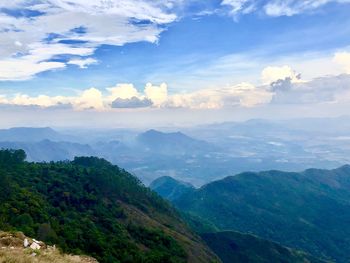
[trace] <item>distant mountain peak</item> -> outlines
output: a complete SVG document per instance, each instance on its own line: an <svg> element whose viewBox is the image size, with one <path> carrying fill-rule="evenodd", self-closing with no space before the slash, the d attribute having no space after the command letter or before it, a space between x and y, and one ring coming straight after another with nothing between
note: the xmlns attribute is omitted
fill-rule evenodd
<svg viewBox="0 0 350 263"><path fill-rule="evenodd" d="M47 131L49 130L55 132L51 127L28 127L22 126L24 127L14 127L7 129L10 130L47 130Z"/></svg>
<svg viewBox="0 0 350 263"><path fill-rule="evenodd" d="M179 131L177 132L171 132L167 133L152 129L140 134L139 134L137 138L137 142L148 150L163 154L184 154L195 151L199 152L207 152L212 146L207 142L200 140L195 139Z"/></svg>
<svg viewBox="0 0 350 263"><path fill-rule="evenodd" d="M4 129L0 129L0 137L1 141L11 141L24 142L41 141L46 139L54 141L61 141L65 139L66 137L53 129L49 127L12 127L14 128Z"/></svg>
<svg viewBox="0 0 350 263"><path fill-rule="evenodd" d="M145 132L140 134L140 136L170 136L168 137L175 136L181 136L190 138L190 137L179 131L175 132L163 132L158 130L152 129L150 129Z"/></svg>

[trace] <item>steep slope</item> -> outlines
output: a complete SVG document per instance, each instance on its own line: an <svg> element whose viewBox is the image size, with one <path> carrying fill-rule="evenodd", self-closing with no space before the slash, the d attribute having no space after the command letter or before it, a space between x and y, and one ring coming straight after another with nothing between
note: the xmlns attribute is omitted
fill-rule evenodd
<svg viewBox="0 0 350 263"><path fill-rule="evenodd" d="M230 231L218 232L218 229L210 222L192 214L184 212L182 216L190 226L194 230L201 235L208 245L220 258L224 263L239 262L245 263L250 262L252 263L267 262L324 262L303 252L287 248L269 240L265 240L253 235ZM156 179L150 186L150 188L165 198L174 202L182 196L196 190L193 186L185 182L179 181L167 176Z"/></svg>
<svg viewBox="0 0 350 263"><path fill-rule="evenodd" d="M195 190L194 186L188 183L173 179L172 177L168 176L164 176L158 178L151 183L149 187L156 192L161 196L166 199L171 201L177 199L184 194Z"/></svg>
<svg viewBox="0 0 350 263"><path fill-rule="evenodd" d="M90 255L102 262L214 262L218 259L202 242L199 237L192 233L182 221L175 210L166 202L150 190L142 185L134 176L102 159L91 157L80 157L71 162L43 163L32 163L24 162L25 154L21 149L16 151L4 150L0 152L0 230L19 230L28 235L51 244L56 244L66 252L78 254L82 253Z"/></svg>
<svg viewBox="0 0 350 263"><path fill-rule="evenodd" d="M219 256L223 263L230 263L234 262L239 263L267 263L271 262L278 263L319 263L324 262L305 253L287 248L282 246L277 243L265 240L252 235L231 231L226 231L222 232L210 233L202 234L201 236L212 250Z"/></svg>
<svg viewBox="0 0 350 263"><path fill-rule="evenodd" d="M184 195L174 202L181 210L202 218L212 223L217 228L223 230L229 229L252 233L263 238L276 241L284 245L306 251L316 256L335 260L339 262L346 262L350 260L348 252L350 248L350 182L350 166L345 166L334 170L308 170L302 173L289 173L277 171L272 171L257 173L245 173L230 177L208 184L193 192Z"/></svg>

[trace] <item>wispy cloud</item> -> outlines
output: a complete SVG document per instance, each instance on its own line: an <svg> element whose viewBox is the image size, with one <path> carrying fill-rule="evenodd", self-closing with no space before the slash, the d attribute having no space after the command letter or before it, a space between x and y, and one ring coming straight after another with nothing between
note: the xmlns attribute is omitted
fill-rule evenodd
<svg viewBox="0 0 350 263"><path fill-rule="evenodd" d="M306 12L315 10L325 5L333 2L334 3L350 3L350 1L348 0L307 0L303 1L295 0L273 0L267 2L264 7L264 10L267 15L274 16L291 16Z"/></svg>
<svg viewBox="0 0 350 263"><path fill-rule="evenodd" d="M68 64L75 64L82 68L97 61L93 58L89 58L99 46L105 44L118 46L133 42L145 41L155 43L163 29L162 25L175 21L177 17L169 8L176 2L171 0L165 1L110 0L104 1L94 1L78 0L74 1L62 0L49 0L27 1L23 0L11 1L4 0L0 4L0 80L24 80L44 71L64 68Z"/></svg>
<svg viewBox="0 0 350 263"><path fill-rule="evenodd" d="M268 16L290 16L297 15L302 13L314 11L329 3L338 3L343 4L350 3L350 0L306 0L302 1L298 0L222 0L221 5L230 7L230 14L236 17L242 15L250 13L255 12L263 13Z"/></svg>

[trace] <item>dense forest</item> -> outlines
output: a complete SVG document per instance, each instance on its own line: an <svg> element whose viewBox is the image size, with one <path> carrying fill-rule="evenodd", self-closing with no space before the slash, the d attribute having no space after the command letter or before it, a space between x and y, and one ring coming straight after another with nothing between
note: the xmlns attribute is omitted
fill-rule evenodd
<svg viewBox="0 0 350 263"><path fill-rule="evenodd" d="M318 259L306 253L285 247L284 247L277 243L267 240L265 240L253 235L240 233L235 231L224 231L220 232L208 233L202 234L202 237L214 252L219 256L223 263L242 262L266 263L270 262L279 263L325 263L325 261Z"/></svg>
<svg viewBox="0 0 350 263"><path fill-rule="evenodd" d="M192 223L198 230L211 228L219 231L232 230L253 234L265 239L277 242L285 246L305 251L317 257L338 262L349 262L350 238L350 166L346 165L337 169L330 170L310 169L299 173L276 171L269 171L257 173L248 172L218 180L186 193L172 202L184 213L190 214L194 218L204 220L205 224Z"/></svg>
<svg viewBox="0 0 350 263"><path fill-rule="evenodd" d="M175 210L165 201L155 193L143 186L136 177L102 159L91 157L79 157L70 162L30 163L25 161L26 154L21 150L0 150L0 229L7 231L17 230L22 231L27 235L52 244L57 244L63 251L78 254L87 254L93 256L101 262L184 262L188 261L197 262L215 262L217 258L188 227L184 224Z"/></svg>

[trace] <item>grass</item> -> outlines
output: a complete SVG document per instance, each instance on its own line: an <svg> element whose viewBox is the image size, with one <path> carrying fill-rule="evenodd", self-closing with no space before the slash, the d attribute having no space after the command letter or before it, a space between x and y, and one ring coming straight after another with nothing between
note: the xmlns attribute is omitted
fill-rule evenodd
<svg viewBox="0 0 350 263"><path fill-rule="evenodd" d="M23 248L23 242L25 238L31 241L31 239L27 237L21 232L4 232L0 231L0 263L97 263L97 261L91 257L83 256L70 255L61 253L59 250L49 246L44 245L43 249L37 250L33 250L29 248Z"/></svg>
<svg viewBox="0 0 350 263"><path fill-rule="evenodd" d="M63 254L56 250L52 250L42 251L35 256L32 256L32 253L36 253L29 249L25 249L17 248L11 249L7 247L0 249L0 263L96 263L97 261L91 258L83 256L76 256Z"/></svg>

